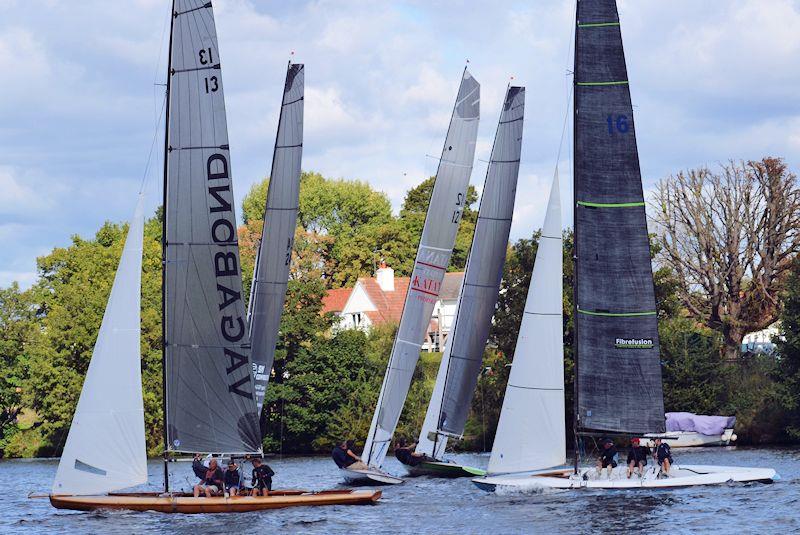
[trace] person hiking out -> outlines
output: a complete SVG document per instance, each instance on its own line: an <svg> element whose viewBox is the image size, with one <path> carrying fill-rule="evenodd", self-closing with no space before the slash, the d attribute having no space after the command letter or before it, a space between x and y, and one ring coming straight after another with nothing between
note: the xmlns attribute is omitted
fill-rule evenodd
<svg viewBox="0 0 800 535"><path fill-rule="evenodd" d="M335 463L340 469L345 468L353 470L368 470L368 465L362 461L362 459L352 451L354 447L354 443L351 439L340 443L333 449L331 455Z"/></svg>
<svg viewBox="0 0 800 535"><path fill-rule="evenodd" d="M408 444L404 438L400 438L397 442L394 452L397 459L402 463L409 466L416 466L424 462L434 460L425 454L416 452L413 451L417 443Z"/></svg>
<svg viewBox="0 0 800 535"><path fill-rule="evenodd" d="M252 473L252 480L251 484L253 488L251 492L252 496L260 496L258 495L268 496L270 491L272 490L272 476L276 474L267 464L263 462L261 458L256 457L252 459L253 468Z"/></svg>

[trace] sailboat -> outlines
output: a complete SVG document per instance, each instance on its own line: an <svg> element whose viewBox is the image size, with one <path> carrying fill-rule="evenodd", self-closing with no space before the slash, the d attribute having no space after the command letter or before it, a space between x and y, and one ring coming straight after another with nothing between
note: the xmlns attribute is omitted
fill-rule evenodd
<svg viewBox="0 0 800 535"><path fill-rule="evenodd" d="M525 88L510 85L506 92L488 168L463 284L459 296L453 327L447 339L431 399L417 444L416 451L432 459L407 468L410 474L446 477L466 477L486 474L482 469L442 461L449 437L461 440L481 368L483 355L499 292L513 212L519 170L523 125Z"/></svg>
<svg viewBox="0 0 800 535"><path fill-rule="evenodd" d="M586 437L632 437L665 431L656 306L644 202L626 66L615 0L578 0L575 45L574 94L574 189L575 275L573 319L575 324L575 390L574 435L578 444ZM628 478L622 465L609 476L602 477L594 467L581 467L577 446L573 467L566 468L563 365L560 216L558 178L556 172L506 395L486 477L473 480L480 489L491 491L497 488L662 488L726 483L730 481L771 481L777 476L773 469L673 464L666 478L653 463L643 475Z"/></svg>
<svg viewBox="0 0 800 535"><path fill-rule="evenodd" d="M424 338L427 334L431 317L454 246L457 232L466 201L467 188L473 164L479 117L480 86L465 67L463 72L435 180L400 322L363 452L361 456L369 468L359 469L340 468L347 482L355 484L365 483L398 484L402 479L389 475L381 469L405 402Z"/></svg>
<svg viewBox="0 0 800 535"><path fill-rule="evenodd" d="M196 498L181 492L170 492L168 462L173 454L200 452L239 457L262 455L248 332L246 326L230 167L230 159L219 54L211 3L200 0L175 0L172 6L165 142L162 293L164 416L164 492L117 492L147 482L147 473L140 361L140 286L143 231L142 201L140 197L129 231L91 361L50 495L50 503L57 508L84 510L103 509L149 510L172 513L239 512L294 506L375 503L380 492L326 491L315 493L298 490L275 491L266 496ZM291 94L294 89L303 66L290 67L286 84ZM274 254L285 255L282 245Z"/></svg>

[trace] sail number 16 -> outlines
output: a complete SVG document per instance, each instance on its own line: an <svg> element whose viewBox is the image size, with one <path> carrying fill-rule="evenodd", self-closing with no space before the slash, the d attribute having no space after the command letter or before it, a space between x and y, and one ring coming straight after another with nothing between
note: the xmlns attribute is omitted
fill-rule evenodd
<svg viewBox="0 0 800 535"><path fill-rule="evenodd" d="M607 122L608 134L613 135L615 131L625 135L629 131L630 127L628 121L627 115L618 115L615 117L609 114L607 118Z"/></svg>

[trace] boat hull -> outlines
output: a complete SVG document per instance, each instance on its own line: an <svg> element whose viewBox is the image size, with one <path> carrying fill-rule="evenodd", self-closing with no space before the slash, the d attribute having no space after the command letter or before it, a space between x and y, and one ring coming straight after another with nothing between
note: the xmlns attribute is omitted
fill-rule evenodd
<svg viewBox="0 0 800 535"><path fill-rule="evenodd" d="M341 468L340 470L346 483L353 485L394 485L404 483L403 479L390 475L382 471L373 468L366 470L353 470L345 468Z"/></svg>
<svg viewBox="0 0 800 535"><path fill-rule="evenodd" d="M675 488L692 486L724 484L730 482L755 482L770 483L780 478L773 469L741 467L692 465L673 465L668 478L659 478L657 468L651 466L641 478L635 475L629 479L626 475L626 469L623 465L614 470L610 479L606 476L598 477L596 468L582 468L579 476L575 476L572 469L492 476L473 479L473 483L482 490L492 492L499 489L513 490L578 489L582 488L595 489L634 489Z"/></svg>
<svg viewBox="0 0 800 535"><path fill-rule="evenodd" d="M406 468L411 476L421 476L425 475L434 477L453 478L482 476L486 475L485 470L468 466L464 466L453 463L438 461L431 461L429 462L423 462L416 466L407 466Z"/></svg>
<svg viewBox="0 0 800 535"><path fill-rule="evenodd" d="M254 497L250 496L196 498L192 496L145 493L115 494L99 496L68 496L50 495L51 506L56 508L82 511L109 510L152 511L158 512L191 514L204 513L225 513L246 512L302 506L351 505L365 505L377 503L381 496L381 491L355 490L334 490L318 492L292 491L277 491L269 496Z"/></svg>

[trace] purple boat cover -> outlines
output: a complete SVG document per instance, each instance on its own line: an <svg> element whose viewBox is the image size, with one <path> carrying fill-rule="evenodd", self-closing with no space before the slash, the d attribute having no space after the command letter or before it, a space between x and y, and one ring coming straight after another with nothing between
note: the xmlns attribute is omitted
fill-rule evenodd
<svg viewBox="0 0 800 535"><path fill-rule="evenodd" d="M723 433L725 429L733 428L736 420L736 416L714 416L698 415L686 412L670 412L666 414L666 426L667 432L684 431L693 431L705 435L719 435Z"/></svg>

